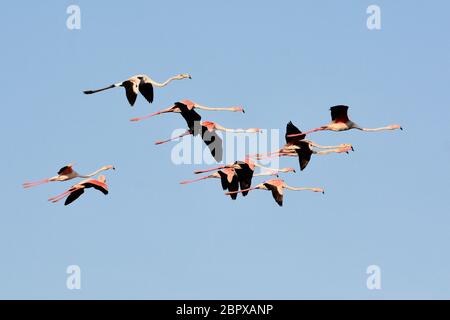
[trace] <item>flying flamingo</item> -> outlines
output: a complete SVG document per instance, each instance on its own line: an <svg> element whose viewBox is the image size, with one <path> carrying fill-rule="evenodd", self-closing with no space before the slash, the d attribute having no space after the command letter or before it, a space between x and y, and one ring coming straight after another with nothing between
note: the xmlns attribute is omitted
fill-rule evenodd
<svg viewBox="0 0 450 320"><path fill-rule="evenodd" d="M221 107L223 108L215 107L210 107L204 106L192 101L188 100L182 100L178 102L175 102L173 106L167 108L148 115L142 117L134 118L130 119L130 121L138 121L146 119L160 114L169 113L178 113L185 114L194 109L206 110L211 111L224 111L241 112L246 113L242 107Z"/></svg>
<svg viewBox="0 0 450 320"><path fill-rule="evenodd" d="M192 135L194 136L201 135L203 140L210 150L211 154L217 162L221 162L223 153L222 140L216 131L220 131L238 133L258 133L262 130L258 128L242 129L232 129L226 128L215 122L209 121L204 121L200 123L201 117L195 110L184 111L181 108L181 114L186 121L189 129L184 133L169 139L154 142L158 145L169 142L187 135Z"/></svg>
<svg viewBox="0 0 450 320"><path fill-rule="evenodd" d="M197 179L184 181L181 181L180 184L187 184L202 180L208 179L211 178L219 178L221 181L222 190L235 191L239 189L238 178L234 168L225 168L222 170L220 170L211 174ZM231 194L230 197L234 200L236 199L237 195L238 194Z"/></svg>
<svg viewBox="0 0 450 320"><path fill-rule="evenodd" d="M288 186L282 179L271 179L273 180L268 180L253 187L238 191L226 192L225 195L230 195L234 193L247 192L258 189L271 191L273 197L279 206L283 206L283 189L286 189L296 191L302 191L307 190L315 192L320 192L324 193L324 190L321 188L311 188L305 187L301 188Z"/></svg>
<svg viewBox="0 0 450 320"><path fill-rule="evenodd" d="M94 188L100 191L107 196L108 192L108 187L106 184L106 178L104 175L100 175L97 179L87 179L80 182L76 184L63 193L57 196L48 199L48 201L55 203L67 196L67 198L64 205L68 205L77 199L83 194L85 189L90 188Z"/></svg>
<svg viewBox="0 0 450 320"><path fill-rule="evenodd" d="M324 155L332 153L348 153L349 150L354 150L350 144L343 144L336 146L323 146L308 140L304 140L306 134L302 133L291 121L287 124L285 136L286 144L282 148L264 155L257 154L253 157L258 160L272 157L291 156L298 156L301 171L304 170L310 161L312 155ZM318 151L313 149L313 147L321 149L329 149L325 151Z"/></svg>
<svg viewBox="0 0 450 320"><path fill-rule="evenodd" d="M163 87L170 83L171 81L176 80L180 80L188 78L191 79L191 76L188 74L180 74L172 77L161 83L155 81L148 76L143 74L133 76L122 82L116 83L106 87L99 89L82 91L86 94L91 94L106 90L117 87L125 87L126 96L130 105L133 106L137 98L138 93L141 93L148 102L152 104L154 97L153 86L159 87Z"/></svg>
<svg viewBox="0 0 450 320"><path fill-rule="evenodd" d="M70 180L76 178L89 178L94 176L103 171L109 170L111 169L115 170L114 166L110 165L101 167L101 168L87 175L81 175L74 170L73 169L73 164L68 164L60 169L57 174L57 175L50 178L45 179L34 182L27 182L23 183L23 188L28 188L32 187L46 183L56 181L65 181Z"/></svg>
<svg viewBox="0 0 450 320"><path fill-rule="evenodd" d="M187 184L199 181L213 178L217 178L221 179L222 190L235 191L239 190L239 185L243 186L242 185L243 181L239 179L242 178L237 172L238 169L231 167L227 167L229 168L224 168L213 173L196 179L191 180L181 181L180 184ZM274 175L278 176L277 172L265 172L257 174L251 176L263 176ZM229 195L234 201L237 197L237 193L233 193ZM282 171L287 169L281 169Z"/></svg>
<svg viewBox="0 0 450 320"><path fill-rule="evenodd" d="M251 186L253 176L258 176L254 174L255 167L263 168L266 169L273 174L277 174L279 172L295 172L295 169L291 168L287 168L275 169L263 166L254 162L247 156L244 161L236 161L230 164L204 170L198 170L194 171L195 174L204 173L224 169L228 168L232 168L235 170L239 181L241 191L247 189ZM245 190L242 194L245 196L249 193ZM260 175L268 175L266 174L257 174Z"/></svg>
<svg viewBox="0 0 450 320"><path fill-rule="evenodd" d="M361 127L349 119L347 112L349 107L345 105L338 105L330 108L332 121L328 124L308 131L303 133L298 133L289 135L289 137L294 137L308 134L313 132L325 130L336 131L344 131L352 129L357 129L362 131L373 132L387 130L392 130L399 129L403 130L400 125L389 125L384 127L374 128L365 128Z"/></svg>

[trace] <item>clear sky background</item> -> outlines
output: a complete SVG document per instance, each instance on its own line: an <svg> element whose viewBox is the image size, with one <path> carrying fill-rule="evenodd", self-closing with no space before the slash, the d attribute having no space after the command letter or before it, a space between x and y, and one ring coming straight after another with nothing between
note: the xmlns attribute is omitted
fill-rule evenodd
<svg viewBox="0 0 450 320"><path fill-rule="evenodd" d="M358 1L139 1L116 3L101 1L16 1L2 4L0 12L2 116L0 130L3 154L0 158L2 173L0 216L0 298L88 298L189 299L241 298L270 299L335 298L381 299L450 298L450 209L449 203L450 118L450 44L448 40L450 4L446 1L415 3L408 1ZM186 97L206 105L245 105L246 114L202 112L203 116L230 127L282 128L291 120L304 130L329 122L329 107L336 104L349 104L351 117L359 124L370 128L399 122L406 130L371 133L353 131L340 133L320 132L309 137L320 144L353 143L355 153L313 158L306 171L283 177L292 186L325 186L326 194L287 191L283 208L278 207L268 192L257 191L235 201L228 200L215 180L182 187L178 182L192 177L192 171L205 166L175 166L170 159L172 145L154 146L152 141L169 136L173 129L185 126L179 115L166 115L135 125L127 119L155 111ZM110 194L106 197L91 190L71 206L47 203L47 198L65 190L74 182L54 183L27 190L22 189L21 182L53 176L62 165L75 161L80 173L93 171L104 164L115 164L117 171L107 172ZM87 97L81 91L120 81L136 73L146 73L159 80L187 71L194 77L155 91L155 101L151 106L140 96L134 108L129 108L122 88ZM373 3L381 6L382 30L368 31L366 8ZM81 7L81 30L66 29L66 7L73 3ZM81 290L66 289L66 267L73 264L81 266ZM382 290L368 290L366 268L374 264L381 267ZM282 159L282 166L299 167L296 158Z"/></svg>

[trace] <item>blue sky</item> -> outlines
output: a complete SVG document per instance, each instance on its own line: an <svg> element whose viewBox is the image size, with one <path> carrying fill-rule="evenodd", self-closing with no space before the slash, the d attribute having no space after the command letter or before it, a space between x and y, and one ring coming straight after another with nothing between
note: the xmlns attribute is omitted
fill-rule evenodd
<svg viewBox="0 0 450 320"><path fill-rule="evenodd" d="M448 86L450 79L450 44L447 40L449 3L445 1L415 4L408 1L237 1L217 2L181 1L117 3L84 1L10 2L1 6L0 19L3 118L0 128L3 149L0 215L0 298L78 299L82 298L193 299L288 299L331 298L385 299L450 298L449 215L449 179L450 141L447 131L450 121ZM182 187L178 182L192 177L192 171L204 166L174 165L169 158L173 145L153 146L153 141L165 137L184 124L178 115L169 115L134 125L127 120L163 108L185 97L206 105L245 105L246 114L222 113L201 114L230 127L284 128L289 119L305 130L329 122L328 107L337 104L349 104L351 117L360 125L372 127L399 122L406 130L380 133L346 132L339 133L321 132L309 137L320 144L353 143L355 153L314 158L306 171L283 177L293 186L325 186L327 193L286 192L284 208L279 208L267 192L257 191L234 202L224 196L217 180ZM28 190L22 189L21 182L53 175L61 165L75 161L80 172L90 172L103 165L114 164L118 170L107 173L111 193L106 197L96 192L89 192L73 205L49 204L46 199L65 190L72 182L55 183ZM128 106L122 89L91 96L82 95L82 90L117 82L137 73L147 73L159 81L180 72L190 72L194 78L155 90L155 102L150 106L141 96L133 109ZM373 3L381 7L382 30L368 31L366 8ZM81 30L66 29L66 8L72 3L81 7ZM66 289L66 267L75 264L81 267L81 290ZM374 264L381 267L382 290L368 290L366 268ZM299 166L296 159L282 159L282 166Z"/></svg>

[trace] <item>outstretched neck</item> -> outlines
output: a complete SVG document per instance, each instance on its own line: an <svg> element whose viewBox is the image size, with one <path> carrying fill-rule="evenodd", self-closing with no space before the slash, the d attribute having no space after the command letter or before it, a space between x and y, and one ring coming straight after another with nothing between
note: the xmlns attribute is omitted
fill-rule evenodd
<svg viewBox="0 0 450 320"><path fill-rule="evenodd" d="M355 128L363 131L370 132L374 132L390 130L394 130L398 129L403 130L401 126L399 125L389 125L387 126L375 128L364 128L357 126L355 126Z"/></svg>
<svg viewBox="0 0 450 320"><path fill-rule="evenodd" d="M174 76L169 78L165 81L160 83L161 82L157 82L154 80L149 78L149 80L152 84L153 85L157 87L163 87L167 85L171 82L176 79L176 76Z"/></svg>
<svg viewBox="0 0 450 320"><path fill-rule="evenodd" d="M284 187L289 190L296 191L308 191L319 192L324 193L324 189L320 188L301 187L293 187L286 185Z"/></svg>
<svg viewBox="0 0 450 320"><path fill-rule="evenodd" d="M101 168L87 175L81 175L78 177L83 178L90 178L96 175L101 172L108 170L108 168L104 167Z"/></svg>

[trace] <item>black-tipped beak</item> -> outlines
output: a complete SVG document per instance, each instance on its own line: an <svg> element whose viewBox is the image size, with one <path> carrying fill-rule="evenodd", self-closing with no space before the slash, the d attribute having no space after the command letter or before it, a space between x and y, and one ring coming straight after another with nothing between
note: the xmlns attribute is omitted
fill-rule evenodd
<svg viewBox="0 0 450 320"><path fill-rule="evenodd" d="M401 128L400 126L400 130L403 130L402 126Z"/></svg>
<svg viewBox="0 0 450 320"><path fill-rule="evenodd" d="M115 167L112 167L113 170L115 170Z"/></svg>
<svg viewBox="0 0 450 320"><path fill-rule="evenodd" d="M355 151L352 145L351 150L354 151Z"/></svg>
<svg viewBox="0 0 450 320"><path fill-rule="evenodd" d="M325 191L323 189L322 194L325 194Z"/></svg>
<svg viewBox="0 0 450 320"><path fill-rule="evenodd" d="M245 111L246 110L242 109L242 112L245 113Z"/></svg>
<svg viewBox="0 0 450 320"><path fill-rule="evenodd" d="M293 170L293 173L296 173L296 170Z"/></svg>
<svg viewBox="0 0 450 320"><path fill-rule="evenodd" d="M188 78L191 79L193 78L189 75Z"/></svg>

